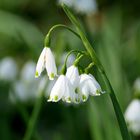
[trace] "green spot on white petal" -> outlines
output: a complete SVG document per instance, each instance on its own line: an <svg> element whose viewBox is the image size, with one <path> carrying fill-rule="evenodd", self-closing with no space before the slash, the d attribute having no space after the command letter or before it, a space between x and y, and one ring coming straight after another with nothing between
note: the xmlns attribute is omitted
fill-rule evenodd
<svg viewBox="0 0 140 140"><path fill-rule="evenodd" d="M96 90L96 95L100 95L100 90Z"/></svg>
<svg viewBox="0 0 140 140"><path fill-rule="evenodd" d="M55 75L56 74L52 73L50 75L51 79L54 79Z"/></svg>
<svg viewBox="0 0 140 140"><path fill-rule="evenodd" d="M76 88L75 91L76 94L78 94L78 88Z"/></svg>
<svg viewBox="0 0 140 140"><path fill-rule="evenodd" d="M54 100L57 101L58 100L58 96L54 96Z"/></svg>
<svg viewBox="0 0 140 140"><path fill-rule="evenodd" d="M35 76L36 77L40 76L39 75L38 71L36 71Z"/></svg>
<svg viewBox="0 0 140 140"><path fill-rule="evenodd" d="M80 98L75 98L75 102L78 103L80 103Z"/></svg>
<svg viewBox="0 0 140 140"><path fill-rule="evenodd" d="M84 102L88 99L87 98L85 95L82 95L82 98Z"/></svg>
<svg viewBox="0 0 140 140"><path fill-rule="evenodd" d="M71 97L68 97L67 101L68 99L68 102L71 102Z"/></svg>

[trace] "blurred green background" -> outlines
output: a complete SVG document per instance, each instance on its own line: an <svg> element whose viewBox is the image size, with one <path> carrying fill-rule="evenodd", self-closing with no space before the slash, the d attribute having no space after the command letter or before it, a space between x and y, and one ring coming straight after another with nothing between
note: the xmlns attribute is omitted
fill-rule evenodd
<svg viewBox="0 0 140 140"><path fill-rule="evenodd" d="M36 98L36 93L38 82L34 77L34 68L44 44L44 38L50 27L56 24L62 23L74 28L70 22L56 0L0 0L0 70L6 72L5 77L3 77L3 72L0 72L0 140L20 140L23 138L27 125L27 120L24 118L30 117ZM131 0L96 0L96 8L90 13L76 10L77 8L71 7L75 15L79 17L87 36L97 53L105 68L107 74L115 91L123 112L125 112L127 106L133 98L134 89L133 88L134 81L140 76L140 2L137 0L129 1ZM118 125L110 99L108 95L104 94L103 96L97 97L92 97L85 103L78 105L67 105L62 102L56 103L48 103L46 98L44 98L42 107L40 112L32 139L35 140L84 140L121 140L121 136ZM57 29L52 37L52 49L54 52L57 59L57 66L61 66L64 59L65 53L72 49L83 49L82 43L77 38L67 31L63 29ZM99 74L93 68L95 75L105 90ZM140 136L133 136L133 140L139 140ZM45 95L50 93L46 86ZM13 65L8 64L12 61ZM85 0L85 4L89 1ZM82 63L86 63L84 59ZM7 66L3 66L6 62Z"/></svg>

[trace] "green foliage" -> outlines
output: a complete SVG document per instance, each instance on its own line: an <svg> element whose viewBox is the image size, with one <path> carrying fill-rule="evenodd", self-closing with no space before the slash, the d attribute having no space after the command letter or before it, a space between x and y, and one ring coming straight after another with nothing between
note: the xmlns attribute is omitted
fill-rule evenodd
<svg viewBox="0 0 140 140"><path fill-rule="evenodd" d="M136 78L140 76L140 18L130 15L129 14L130 8L121 9L121 4L108 5L108 7L101 2L102 4L97 14L93 16L79 15L79 16L88 35L88 39L90 39L102 63L114 89L117 94L117 97L124 113L127 106L133 98L133 84ZM43 47L44 39L43 34L45 35L51 26L57 23L64 23L73 27L70 22L69 22L55 1L47 0L49 1L42 0L38 2L30 0L22 0L18 1L14 0L0 0L0 61L7 56L12 56L16 61L20 69L25 62L31 59L36 62L38 57ZM66 105L63 103L48 103L44 97L42 108L35 128L33 139L48 140L75 140L79 139L84 140L121 140L121 137L119 129L109 97L104 95L100 97L91 97L86 103L75 106L73 105ZM29 102L24 103L20 102L13 104L9 98L9 93L13 83L9 83L0 81L0 140L15 140L22 139L26 129L28 118L31 114L34 104ZM57 66L61 64L63 52L66 52L72 49L77 49L82 50L82 44L77 38L67 31L63 30L57 30L52 36L52 41L51 46L57 58ZM92 72L99 80L104 90L104 85L101 78L95 68ZM82 65L85 66L88 61L83 60ZM133 140L139 140L139 137L134 137ZM19 73L16 80L19 79L20 74ZM132 2L130 3L134 6Z"/></svg>

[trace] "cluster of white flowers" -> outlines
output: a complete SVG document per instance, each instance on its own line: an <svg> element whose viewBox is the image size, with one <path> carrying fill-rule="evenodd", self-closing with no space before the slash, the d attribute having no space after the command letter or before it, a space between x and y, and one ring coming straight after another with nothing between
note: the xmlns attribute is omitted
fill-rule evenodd
<svg viewBox="0 0 140 140"><path fill-rule="evenodd" d="M56 82L51 90L50 96L48 100L48 101L57 102L62 99L64 101L68 103L77 103L84 102L88 99L89 95L94 96L98 96L102 94L100 93L103 93L101 88L99 84L94 77L90 74L82 73L84 74L79 75L78 67L75 65L71 65L66 71L66 73L62 73L58 78L56 81ZM53 80L56 75L57 77L57 70L54 57L50 49L51 48L45 47L42 52L37 63L35 77L36 77L40 76L41 72L46 68L48 75L49 79L52 80Z"/></svg>
<svg viewBox="0 0 140 140"><path fill-rule="evenodd" d="M18 79L12 83L11 89L9 94L9 98L14 104L17 101L25 102L29 101L33 101L39 97L39 91L41 91L44 86L44 84L46 80L46 78L43 78L34 80L34 76L36 64L32 61L27 61L23 66L21 70L20 76L19 79Z"/></svg>
<svg viewBox="0 0 140 140"><path fill-rule="evenodd" d="M96 0L58 0L59 5L60 4L63 3L70 7L74 8L75 11L79 13L85 14L89 14L94 13L97 11L97 5Z"/></svg>

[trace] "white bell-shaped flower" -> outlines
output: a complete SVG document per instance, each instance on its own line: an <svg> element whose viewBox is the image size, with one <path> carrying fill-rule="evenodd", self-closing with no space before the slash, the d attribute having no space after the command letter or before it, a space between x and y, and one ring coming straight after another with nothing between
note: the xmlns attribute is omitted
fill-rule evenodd
<svg viewBox="0 0 140 140"><path fill-rule="evenodd" d="M80 77L80 82L78 87L78 91L81 95L82 96L82 100L85 102L88 98L89 95L94 96L99 96L102 92L101 88L99 84L93 76L89 74L81 74Z"/></svg>
<svg viewBox="0 0 140 140"><path fill-rule="evenodd" d="M74 89L73 89L71 84L67 77L64 75L60 75L60 77L58 78L51 91L50 97L48 101L57 102L61 99L62 99L67 102L71 102L71 93L74 92Z"/></svg>
<svg viewBox="0 0 140 140"><path fill-rule="evenodd" d="M70 66L67 70L66 75L67 77L70 81L74 88L76 88L78 86L80 78L79 77L79 73L78 68L74 65Z"/></svg>
<svg viewBox="0 0 140 140"><path fill-rule="evenodd" d="M43 68L46 68L47 72L48 75L50 80L53 80L54 78L57 74L57 70L54 57L52 52L50 48L46 47L44 47L43 51L42 51L38 60L36 68L36 72L35 76L36 78L40 76L41 72L45 69Z"/></svg>
<svg viewBox="0 0 140 140"><path fill-rule="evenodd" d="M136 99L134 99L130 104L126 110L125 114L125 118L129 128L135 135L140 135L140 100Z"/></svg>
<svg viewBox="0 0 140 140"><path fill-rule="evenodd" d="M17 75L18 71L17 65L14 59L10 57L6 57L2 59L0 63L0 80L9 81L10 82L15 80Z"/></svg>

